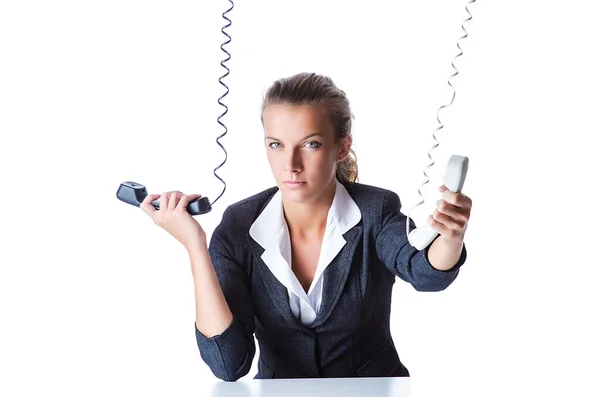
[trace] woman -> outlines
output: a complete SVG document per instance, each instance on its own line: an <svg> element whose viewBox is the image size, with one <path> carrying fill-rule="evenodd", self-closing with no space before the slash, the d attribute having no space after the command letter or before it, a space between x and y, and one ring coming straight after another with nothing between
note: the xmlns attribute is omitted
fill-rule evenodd
<svg viewBox="0 0 600 397"><path fill-rule="evenodd" d="M441 291L452 283L466 259L466 249L463 242L472 203L467 196L446 190L429 222L441 234L426 250L418 251L407 242L405 226L406 218L400 211L400 198L392 191L357 183L357 163L352 157L352 115L346 95L328 77L311 73L301 73L275 82L266 93L261 114L268 160L276 182L275 186L231 205L226 209L208 244L206 235L199 223L186 212L187 202L201 195L176 192L148 195L140 207L159 225L181 242L189 253L195 288L196 314L195 329L200 355L216 377L233 382L248 373L255 354L255 334L260 348L257 378L338 377L364 376L369 377L409 376L407 368L401 363L391 336L389 324L392 288L397 276L421 291ZM150 201L160 198L160 210L155 210Z"/></svg>

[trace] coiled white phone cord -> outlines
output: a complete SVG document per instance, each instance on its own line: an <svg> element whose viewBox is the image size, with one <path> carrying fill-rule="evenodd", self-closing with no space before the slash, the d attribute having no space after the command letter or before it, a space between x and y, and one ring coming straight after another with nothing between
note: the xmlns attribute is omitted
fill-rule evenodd
<svg viewBox="0 0 600 397"><path fill-rule="evenodd" d="M461 27L465 34L464 36L461 36L457 42L457 46L460 52L453 58L452 65L456 72L452 75L451 75L447 81L453 91L452 99L448 105L442 105L437 112L437 120L440 125L433 133L433 137L436 143L428 150L428 156L431 161L423 171L426 181L420 185L418 192L422 200L414 206L407 214L406 227L407 238L410 232L409 228L410 224L410 215L414 209L423 204L425 200L421 191L422 187L429 183L429 177L427 174L427 169L431 167L435 163L431 154L432 151L439 146L439 142L436 136L436 131L440 130L444 127L439 118L439 113L441 109L448 107L454 102L456 91L450 82L451 79L458 74L458 70L454 64L454 60L462 55L463 52L459 44L460 40L467 37L468 34L464 27L464 24L473 18L467 6L477 0L470 0L465 7L469 17L463 21Z"/></svg>

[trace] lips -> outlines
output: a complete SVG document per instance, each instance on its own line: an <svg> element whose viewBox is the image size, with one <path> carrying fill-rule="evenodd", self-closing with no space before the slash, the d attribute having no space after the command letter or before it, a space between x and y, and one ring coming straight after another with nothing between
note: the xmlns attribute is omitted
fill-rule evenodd
<svg viewBox="0 0 600 397"><path fill-rule="evenodd" d="M285 181L284 184L291 188L300 187L304 186L307 183L303 181Z"/></svg>

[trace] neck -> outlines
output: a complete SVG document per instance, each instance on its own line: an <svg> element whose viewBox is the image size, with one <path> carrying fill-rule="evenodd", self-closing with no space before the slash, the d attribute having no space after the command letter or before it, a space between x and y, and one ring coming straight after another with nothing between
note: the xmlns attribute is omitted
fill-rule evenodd
<svg viewBox="0 0 600 397"><path fill-rule="evenodd" d="M322 195L314 201L298 203L296 202L283 202L284 215L290 231L290 235L296 238L304 239L321 238L325 230L326 226L328 213L332 203L336 187L336 180L334 179L326 188Z"/></svg>

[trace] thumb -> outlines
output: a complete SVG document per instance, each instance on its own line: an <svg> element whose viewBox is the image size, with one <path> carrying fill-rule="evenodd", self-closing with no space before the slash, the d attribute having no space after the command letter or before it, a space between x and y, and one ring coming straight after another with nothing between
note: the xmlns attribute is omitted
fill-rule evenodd
<svg viewBox="0 0 600 397"><path fill-rule="evenodd" d="M144 212L150 216L151 216L157 211L151 203L155 200L160 198L162 194L148 194L144 199L140 205L140 207Z"/></svg>

